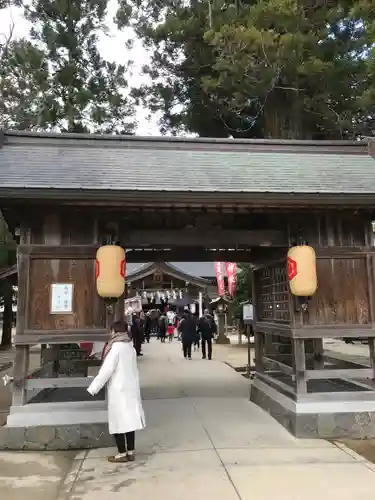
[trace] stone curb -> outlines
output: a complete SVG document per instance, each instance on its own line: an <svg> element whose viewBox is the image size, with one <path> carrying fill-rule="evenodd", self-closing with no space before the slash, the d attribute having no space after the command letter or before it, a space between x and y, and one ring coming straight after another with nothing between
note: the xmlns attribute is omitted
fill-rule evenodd
<svg viewBox="0 0 375 500"><path fill-rule="evenodd" d="M361 463L372 471L375 472L375 464L371 462L361 455L351 449L344 444L340 442L336 441L332 441L334 445L343 451L350 456L355 460Z"/></svg>
<svg viewBox="0 0 375 500"><path fill-rule="evenodd" d="M78 450L99 448L113 446L113 441L108 432L108 424L94 424L67 425L63 426L14 427L0 426L0 450L27 451L47 451Z"/></svg>

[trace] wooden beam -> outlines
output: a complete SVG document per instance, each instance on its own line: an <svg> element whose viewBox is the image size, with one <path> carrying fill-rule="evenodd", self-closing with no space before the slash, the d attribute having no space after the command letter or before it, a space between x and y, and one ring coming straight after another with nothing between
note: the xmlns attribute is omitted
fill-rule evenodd
<svg viewBox="0 0 375 500"><path fill-rule="evenodd" d="M160 247L172 246L189 247L224 248L238 248L238 246L248 246L252 247L265 246L278 246L287 247L287 235L281 231L273 230L226 230L222 229L202 231L191 229L186 229L182 230L134 230L121 237L121 244L126 248L143 247Z"/></svg>
<svg viewBox="0 0 375 500"><path fill-rule="evenodd" d="M57 330L27 330L23 335L16 335L15 342L16 346L32 345L41 343L56 344L90 342L101 341L105 342L108 340L109 332L105 329L94 328L96 329Z"/></svg>
<svg viewBox="0 0 375 500"><path fill-rule="evenodd" d="M226 231L218 231L218 238L227 235L229 239L225 242L212 241L197 241L197 234L193 231L192 237L189 230L179 231L160 230L130 232L130 239L138 238L142 241L154 239L153 245L164 248L143 248L138 240L138 245L121 243L127 250L127 262L174 261L212 261L219 260L224 261L251 262L257 267L269 265L271 260L276 262L286 257L286 253L274 247L279 245L273 240L275 244L270 247L264 247L254 244L255 248L246 248L231 250L225 248L235 248L239 246L247 246L246 241L250 244L252 234L258 233L257 240L259 244L261 234L270 233L269 231L244 231L240 230ZM94 259L100 244L66 245L19 244L18 249L19 255L29 256L35 259ZM331 248L316 248L317 258L364 258L368 255L375 255L375 248L357 247L335 247ZM176 241L173 245L167 240L177 238L179 234L181 239ZM214 247L223 248L222 250L213 250ZM163 241L164 235L171 235ZM237 242L232 241L238 237ZM155 236L149 235L154 232Z"/></svg>
<svg viewBox="0 0 375 500"><path fill-rule="evenodd" d="M343 247L333 246L335 247L315 248L317 258L325 259L336 258L364 258L367 254L375 251L374 247L370 248L364 247L353 247L341 246Z"/></svg>
<svg viewBox="0 0 375 500"><path fill-rule="evenodd" d="M369 378L373 378L373 373L372 369L368 368L359 368L357 369L324 369L306 370L306 380L313 380L332 379L353 378L362 379Z"/></svg>
<svg viewBox="0 0 375 500"><path fill-rule="evenodd" d="M134 262L138 263L147 262L211 262L217 261L226 262L251 262L258 250L253 249L228 251L229 250L207 250L203 248L195 249L197 248L185 249L176 248L168 250L156 249L149 250L133 249L127 253L127 262Z"/></svg>
<svg viewBox="0 0 375 500"><path fill-rule="evenodd" d="M255 326L256 331L262 332L267 335L277 335L285 337L292 337L292 329L290 323L265 322L267 321L256 321Z"/></svg>
<svg viewBox="0 0 375 500"><path fill-rule="evenodd" d="M32 244L20 244L18 247L18 254L21 256L28 256L34 259L94 259L96 255L96 251L100 246L99 244L79 245L54 245Z"/></svg>
<svg viewBox="0 0 375 500"><path fill-rule="evenodd" d="M179 262L190 261L188 262L199 261L213 262L217 260L224 261L249 262L254 259L259 258L260 254L267 255L270 249L266 248L235 250L231 251L227 250L210 250L200 247L189 247L191 248L157 249L146 249L136 248L128 249L126 256L128 262L166 262L170 261ZM98 244L90 245L19 245L18 250L19 255L34 259L95 259L96 252L100 245Z"/></svg>
<svg viewBox="0 0 375 500"><path fill-rule="evenodd" d="M295 339L305 339L328 338L342 338L346 337L351 338L375 338L375 328L371 325L356 325L338 324L336 325L318 325L314 326L306 325L300 328L296 328L292 329L292 337ZM283 336L283 333L279 334Z"/></svg>

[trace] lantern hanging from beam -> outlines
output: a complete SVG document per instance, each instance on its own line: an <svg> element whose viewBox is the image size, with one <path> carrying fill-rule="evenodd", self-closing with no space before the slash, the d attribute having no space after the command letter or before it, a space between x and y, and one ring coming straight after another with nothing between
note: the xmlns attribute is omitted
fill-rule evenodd
<svg viewBox="0 0 375 500"><path fill-rule="evenodd" d="M316 292L317 286L316 259L315 251L312 247L303 245L304 246L296 246L289 249L287 263L288 261L288 276L291 293L294 295L307 297L311 296Z"/></svg>
<svg viewBox="0 0 375 500"><path fill-rule="evenodd" d="M97 291L99 295L104 298L119 298L124 293L125 285L125 273L126 269L125 250L119 246L115 245L104 245L97 250L96 259L96 277Z"/></svg>

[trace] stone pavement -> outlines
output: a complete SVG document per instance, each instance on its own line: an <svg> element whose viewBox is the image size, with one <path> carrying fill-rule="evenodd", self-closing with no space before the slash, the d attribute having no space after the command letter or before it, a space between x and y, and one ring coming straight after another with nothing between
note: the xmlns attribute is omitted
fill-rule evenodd
<svg viewBox="0 0 375 500"><path fill-rule="evenodd" d="M43 453L23 452L0 452L0 485L1 489L0 498L6 500L57 500L62 482L71 469L75 453L56 453L47 452Z"/></svg>
<svg viewBox="0 0 375 500"><path fill-rule="evenodd" d="M369 352L369 348L368 344L363 344L359 342L355 342L354 344L347 344L339 339L325 339L324 344L325 355L337 357L337 358L365 365L370 366Z"/></svg>
<svg viewBox="0 0 375 500"><path fill-rule="evenodd" d="M120 498L139 500L146 498L180 500L203 497L218 500L267 500L277 496L278 500L337 500L368 500L375 490L375 468L361 457L325 441L297 440L265 413L248 401L249 382L223 362L201 360L197 353L192 361L183 360L179 343L160 344L155 341L145 348L145 355L140 361L141 381L148 427L137 435L137 461L133 464L112 465L104 459L115 449L94 450L77 454L71 470L62 485L59 500L114 500Z"/></svg>
<svg viewBox="0 0 375 500"><path fill-rule="evenodd" d="M184 500L201 497L214 500L268 500L277 496L278 500L369 500L375 489L375 466L346 448L325 441L296 439L268 415L249 401L249 381L220 360L202 361L198 352L192 361L182 359L181 346L178 342L160 344L155 340L144 348L145 356L139 362L143 397L148 427L137 435L137 461L131 464L109 464L104 458L115 449L102 449L76 453L0 453L0 472L1 496L9 500L116 500L124 497L133 500L155 499ZM216 358L224 358L222 346L215 346Z"/></svg>

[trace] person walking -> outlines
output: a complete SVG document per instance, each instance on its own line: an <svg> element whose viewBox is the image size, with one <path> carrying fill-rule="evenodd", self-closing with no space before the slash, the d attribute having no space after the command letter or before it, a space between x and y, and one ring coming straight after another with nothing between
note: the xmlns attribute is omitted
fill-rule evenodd
<svg viewBox="0 0 375 500"><path fill-rule="evenodd" d="M164 312L162 314L159 319L159 337L161 341L161 343L165 343L165 341L167 333L168 323L168 319Z"/></svg>
<svg viewBox="0 0 375 500"><path fill-rule="evenodd" d="M131 333L133 341L134 348L135 348L137 356L143 356L142 349L142 345L144 338L144 327L143 322L141 319L140 315L136 314L132 314L132 318Z"/></svg>
<svg viewBox="0 0 375 500"><path fill-rule="evenodd" d="M87 390L93 397L107 384L108 413L109 433L114 436L118 451L116 455L108 457L108 461L114 463L123 463L135 460L135 431L145 428L145 418L141 398L136 354L134 349L128 324L123 321L117 321L111 327L111 339L106 346L103 356L103 361L99 372L90 385Z"/></svg>
<svg viewBox="0 0 375 500"><path fill-rule="evenodd" d="M168 325L168 329L167 330L169 342L171 342L173 341L174 333L175 329L173 323L170 322Z"/></svg>
<svg viewBox="0 0 375 500"><path fill-rule="evenodd" d="M209 360L213 359L212 358L212 341L214 337L217 332L217 327L214 318L206 308L203 315L199 320L197 329L201 336L202 354L202 359L206 359L207 355Z"/></svg>
<svg viewBox="0 0 375 500"><path fill-rule="evenodd" d="M151 327L151 320L150 315L148 312L145 316L144 323L144 333L145 339L147 343L150 343Z"/></svg>
<svg viewBox="0 0 375 500"><path fill-rule="evenodd" d="M197 325L195 318L186 306L182 319L181 318L180 324L179 328L180 328L183 352L185 359L192 360L192 345L196 339Z"/></svg>
<svg viewBox="0 0 375 500"><path fill-rule="evenodd" d="M200 343L201 339L200 333L197 328L195 339L194 338L193 346L194 352L195 352L199 351L200 347Z"/></svg>

